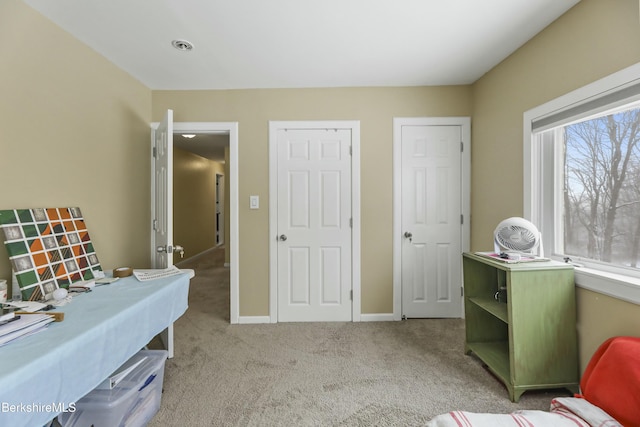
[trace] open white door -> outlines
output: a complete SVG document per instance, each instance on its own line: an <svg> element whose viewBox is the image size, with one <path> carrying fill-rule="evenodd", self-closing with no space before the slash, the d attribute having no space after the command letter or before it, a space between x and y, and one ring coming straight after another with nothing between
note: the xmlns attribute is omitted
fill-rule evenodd
<svg viewBox="0 0 640 427"><path fill-rule="evenodd" d="M153 162L154 168L153 181L154 189L153 193L154 199L152 216L153 234L153 247L152 264L154 268L166 268L173 265L173 252L183 252L182 246L173 245L173 110L167 110L164 119L152 133L153 155Z"/></svg>
<svg viewBox="0 0 640 427"><path fill-rule="evenodd" d="M167 110L164 118L157 128L152 130L152 160L153 170L152 195L153 199L152 208L152 252L151 259L153 268L165 268L173 265L173 177L173 110ZM168 357L173 358L173 326L171 325L159 335L168 353Z"/></svg>

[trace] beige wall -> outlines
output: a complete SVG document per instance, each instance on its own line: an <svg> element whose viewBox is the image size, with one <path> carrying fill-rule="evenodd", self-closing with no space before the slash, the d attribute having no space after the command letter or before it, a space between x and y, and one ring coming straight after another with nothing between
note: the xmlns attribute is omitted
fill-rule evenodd
<svg viewBox="0 0 640 427"><path fill-rule="evenodd" d="M151 91L136 80L47 20L19 0L2 0L0 4L0 143L0 209L79 206L82 210L103 267L109 268L124 265L149 267L150 162L149 158ZM4 246L0 244L0 278L9 278L11 269Z"/></svg>
<svg viewBox="0 0 640 427"><path fill-rule="evenodd" d="M583 371L594 352L600 344L610 337L623 335L640 336L640 306L595 292L584 289L578 287L577 298L578 331L580 352L580 365Z"/></svg>
<svg viewBox="0 0 640 427"><path fill-rule="evenodd" d="M268 124L270 120L360 120L361 128L362 292L362 313L391 313L393 309L392 286L392 122L394 117L431 116L470 116L470 86L455 87L361 88L201 91L153 91L153 120L159 120L166 109L174 109L174 121L231 121L239 123L239 186L240 316L267 316L269 299L268 172ZM259 195L261 209L249 210L249 195Z"/></svg>
<svg viewBox="0 0 640 427"><path fill-rule="evenodd" d="M173 193L174 197L174 244L183 246L185 250L184 259L197 255L215 246L216 229L215 224L216 174L224 175L224 165L183 150L174 148L174 189ZM180 258L175 258L174 262L179 262Z"/></svg>
<svg viewBox="0 0 640 427"><path fill-rule="evenodd" d="M501 220L510 216L523 214L523 112L640 61L640 26L637 0L583 0L507 59L473 84L472 169L472 249L485 251L492 243L492 231Z"/></svg>
<svg viewBox="0 0 640 427"><path fill-rule="evenodd" d="M523 112L640 61L640 31L638 0L583 0L572 9L473 85L472 152L472 250L487 250L492 244L492 232L499 221L510 216L523 214ZM578 289L578 304L580 355L582 368L600 342L610 335L628 333L639 335L640 306ZM635 327L624 326L630 320Z"/></svg>

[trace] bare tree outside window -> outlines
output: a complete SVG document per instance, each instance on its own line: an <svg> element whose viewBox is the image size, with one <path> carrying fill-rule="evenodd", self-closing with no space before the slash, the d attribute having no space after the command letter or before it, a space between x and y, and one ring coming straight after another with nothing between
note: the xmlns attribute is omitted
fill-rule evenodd
<svg viewBox="0 0 640 427"><path fill-rule="evenodd" d="M638 268L640 249L640 109L635 108L564 126L564 251L567 255L586 258L628 267Z"/></svg>

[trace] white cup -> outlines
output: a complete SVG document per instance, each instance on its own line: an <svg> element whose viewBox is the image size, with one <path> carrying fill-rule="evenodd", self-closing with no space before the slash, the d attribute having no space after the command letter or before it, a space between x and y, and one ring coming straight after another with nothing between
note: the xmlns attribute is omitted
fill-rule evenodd
<svg viewBox="0 0 640 427"><path fill-rule="evenodd" d="M0 279L0 302L6 302L7 298L7 281L3 279Z"/></svg>

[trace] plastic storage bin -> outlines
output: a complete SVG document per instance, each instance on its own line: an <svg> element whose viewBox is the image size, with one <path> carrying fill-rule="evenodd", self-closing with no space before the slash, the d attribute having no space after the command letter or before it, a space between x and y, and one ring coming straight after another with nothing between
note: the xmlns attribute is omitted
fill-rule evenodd
<svg viewBox="0 0 640 427"><path fill-rule="evenodd" d="M58 422L64 427L136 427L145 426L157 412L160 408L164 370L164 366L167 356L167 352L163 350L142 350L130 359L104 382L77 402L75 412L62 413L58 417Z"/></svg>

